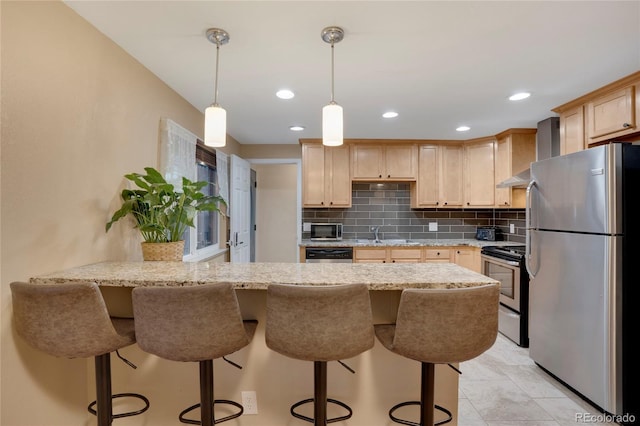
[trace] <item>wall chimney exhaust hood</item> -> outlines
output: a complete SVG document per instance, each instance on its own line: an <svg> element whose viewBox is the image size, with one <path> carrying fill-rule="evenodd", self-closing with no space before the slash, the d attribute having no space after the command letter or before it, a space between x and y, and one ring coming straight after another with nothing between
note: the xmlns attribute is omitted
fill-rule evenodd
<svg viewBox="0 0 640 426"><path fill-rule="evenodd" d="M526 188L530 182L530 169L527 169L501 182L496 185L497 188Z"/></svg>
<svg viewBox="0 0 640 426"><path fill-rule="evenodd" d="M559 117L550 117L537 123L536 142L536 161L538 161L560 155ZM512 177L501 182L496 185L497 188L526 188L530 182L530 169L526 169Z"/></svg>

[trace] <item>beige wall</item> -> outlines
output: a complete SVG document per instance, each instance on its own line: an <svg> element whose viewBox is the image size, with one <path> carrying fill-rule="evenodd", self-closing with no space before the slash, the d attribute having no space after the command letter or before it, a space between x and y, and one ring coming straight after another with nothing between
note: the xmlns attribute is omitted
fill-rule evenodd
<svg viewBox="0 0 640 426"><path fill-rule="evenodd" d="M257 213L256 223L257 227L256 236L256 262L297 262L298 247L297 238L298 205L297 198L298 164L252 164L251 168L256 171L257 185L256 209Z"/></svg>
<svg viewBox="0 0 640 426"><path fill-rule="evenodd" d="M158 126L161 117L168 117L197 135L202 136L203 115L141 65L61 2L23 2L1 1L1 103L2 115L0 260L1 270L1 391L0 422L3 426L24 425L82 425L86 420L84 406L92 390L87 387L94 369L89 361L56 359L33 350L16 337L11 325L11 300L9 283L56 270L104 260L140 259L139 236L131 229L120 225L105 235L104 225L118 204L118 194L124 183L123 174L157 165ZM232 139L225 151L238 154L240 146Z"/></svg>

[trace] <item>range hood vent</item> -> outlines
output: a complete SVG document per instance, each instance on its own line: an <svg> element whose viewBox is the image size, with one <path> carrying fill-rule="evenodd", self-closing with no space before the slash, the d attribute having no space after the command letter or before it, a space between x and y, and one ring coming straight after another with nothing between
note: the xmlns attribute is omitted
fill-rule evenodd
<svg viewBox="0 0 640 426"><path fill-rule="evenodd" d="M530 182L530 169L527 169L501 182L496 185L497 188L526 188Z"/></svg>

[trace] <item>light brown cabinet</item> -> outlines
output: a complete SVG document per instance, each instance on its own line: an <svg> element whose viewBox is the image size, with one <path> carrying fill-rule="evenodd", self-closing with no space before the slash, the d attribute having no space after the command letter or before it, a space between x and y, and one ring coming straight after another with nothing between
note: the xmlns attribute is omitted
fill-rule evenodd
<svg viewBox="0 0 640 426"><path fill-rule="evenodd" d="M480 249L472 247L457 247L452 249L453 255L453 263L471 270L475 272L481 273L481 268Z"/></svg>
<svg viewBox="0 0 640 426"><path fill-rule="evenodd" d="M479 208L493 207L495 203L495 167L494 163L495 151L495 141L492 139L464 144L464 169L463 173L464 185L464 207L481 207Z"/></svg>
<svg viewBox="0 0 640 426"><path fill-rule="evenodd" d="M614 140L622 140L626 137L640 133L640 70L560 106L552 110L560 115L560 133L561 155L574 152Z"/></svg>
<svg viewBox="0 0 640 426"><path fill-rule="evenodd" d="M510 129L497 135L496 134L495 157L495 182L497 184L527 169L530 167L531 162L535 161L536 151L536 129ZM495 205L499 208L525 208L525 188L495 188Z"/></svg>
<svg viewBox="0 0 640 426"><path fill-rule="evenodd" d="M565 111L560 114L560 154L563 155L579 151L585 149L584 124L584 107L581 105Z"/></svg>
<svg viewBox="0 0 640 426"><path fill-rule="evenodd" d="M363 248L354 248L354 263L417 263L422 262L422 248L400 247L363 247Z"/></svg>
<svg viewBox="0 0 640 426"><path fill-rule="evenodd" d="M415 145L354 144L352 147L352 176L353 180L377 181L381 180L404 181L411 181L416 179L417 171L417 154Z"/></svg>
<svg viewBox="0 0 640 426"><path fill-rule="evenodd" d="M420 145L418 148L418 174L416 182L411 184L411 207L416 208L437 207L440 203L440 192L439 188L440 176L440 146L435 145Z"/></svg>
<svg viewBox="0 0 640 426"><path fill-rule="evenodd" d="M464 189L463 185L464 165L464 149L462 144L451 144L447 143L440 146L440 167L438 189L439 187L439 205L442 207L461 207L464 202Z"/></svg>
<svg viewBox="0 0 640 426"><path fill-rule="evenodd" d="M310 143L302 145L302 177L303 207L312 207L345 208L351 207L350 151L348 146L326 147L321 144Z"/></svg>
<svg viewBox="0 0 640 426"><path fill-rule="evenodd" d="M587 143L590 144L637 132L635 93L636 88L632 85L600 96L587 103L586 109L587 113Z"/></svg>
<svg viewBox="0 0 640 426"><path fill-rule="evenodd" d="M447 247L439 247L437 248L428 248L424 249L424 262L451 262L451 250Z"/></svg>

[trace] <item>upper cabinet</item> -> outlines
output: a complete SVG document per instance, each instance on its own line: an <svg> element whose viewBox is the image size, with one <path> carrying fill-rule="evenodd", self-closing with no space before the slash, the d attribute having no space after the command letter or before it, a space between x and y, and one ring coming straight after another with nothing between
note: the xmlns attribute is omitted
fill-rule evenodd
<svg viewBox="0 0 640 426"><path fill-rule="evenodd" d="M586 148L585 144L584 129L585 122L584 119L584 106L581 105L562 112L560 115L560 154L563 155L582 150Z"/></svg>
<svg viewBox="0 0 640 426"><path fill-rule="evenodd" d="M495 158L495 182L497 184L529 168L531 163L535 161L536 153L536 129L511 129L496 135ZM508 187L506 188L495 188L495 206L501 208L525 208L525 188L516 188Z"/></svg>
<svg viewBox="0 0 640 426"><path fill-rule="evenodd" d="M399 145L391 144L385 145L379 144L352 144L352 176L353 180L373 181L385 180L400 181L411 181L416 179L417 173L417 150L416 146L412 144L406 145Z"/></svg>
<svg viewBox="0 0 640 426"><path fill-rule="evenodd" d="M464 169L463 173L464 183L464 207L493 207L495 203L495 140L489 140L479 141L465 144Z"/></svg>
<svg viewBox="0 0 640 426"><path fill-rule="evenodd" d="M630 86L625 88L602 95L587 103L587 128L588 144L598 142L637 131L635 108L635 86Z"/></svg>
<svg viewBox="0 0 640 426"><path fill-rule="evenodd" d="M558 107L552 110L560 115L560 132L561 154L566 154L601 144L610 141L624 138L640 132L640 71L614 82Z"/></svg>
<svg viewBox="0 0 640 426"><path fill-rule="evenodd" d="M416 182L411 185L411 208L444 207L463 207L463 146L459 143L444 143L427 144L418 146L418 176Z"/></svg>
<svg viewBox="0 0 640 426"><path fill-rule="evenodd" d="M302 175L303 207L312 207L345 208L351 207L350 151L348 146L326 147L317 143L303 143L302 148Z"/></svg>

